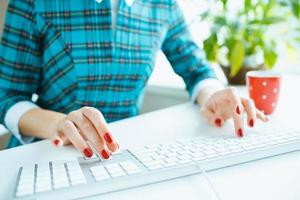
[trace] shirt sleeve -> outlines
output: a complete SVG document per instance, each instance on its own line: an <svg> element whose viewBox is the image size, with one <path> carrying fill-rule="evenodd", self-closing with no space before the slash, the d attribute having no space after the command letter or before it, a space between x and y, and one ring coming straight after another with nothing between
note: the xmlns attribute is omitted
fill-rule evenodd
<svg viewBox="0 0 300 200"><path fill-rule="evenodd" d="M175 72L182 77L186 85L186 88L192 97L193 90L196 84L203 80L210 78L211 79L217 79L213 69L210 66L206 59L204 51L197 46L193 40L189 30L188 26L180 8L176 1L174 0L171 7L170 12L170 17L169 28L162 46L162 50L171 64Z"/></svg>
<svg viewBox="0 0 300 200"><path fill-rule="evenodd" d="M33 0L10 0L7 11L5 23L0 45L0 124L4 124L9 129L14 126L9 126L9 128L5 122L5 117L9 109L14 105L21 101L31 101L32 95L38 91L39 81L40 81L42 54L40 38L36 26L35 14Z"/></svg>
<svg viewBox="0 0 300 200"><path fill-rule="evenodd" d="M38 106L30 101L22 101L15 104L9 108L5 116L4 123L5 121L6 126L15 137L19 140L21 144L25 144L30 143L34 140L34 137L29 137L23 136L20 134L19 127L19 121L23 114L24 114L31 109L36 108L38 108Z"/></svg>
<svg viewBox="0 0 300 200"><path fill-rule="evenodd" d="M198 82L195 86L192 92L191 100L193 104L194 102L195 104L197 96L202 89L203 91L203 89L212 87L217 88L223 89L224 87L225 86L221 83L222 82L218 80L213 78L209 78Z"/></svg>

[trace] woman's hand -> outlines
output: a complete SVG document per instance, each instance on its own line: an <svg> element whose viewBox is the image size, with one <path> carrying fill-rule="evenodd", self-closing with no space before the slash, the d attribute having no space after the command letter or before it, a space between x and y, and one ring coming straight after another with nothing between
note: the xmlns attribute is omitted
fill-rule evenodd
<svg viewBox="0 0 300 200"><path fill-rule="evenodd" d="M233 87L215 91L208 96L204 101L202 100L203 104L202 111L203 116L208 120L208 122L217 127L222 127L225 121L233 117L233 119L236 135L240 137L244 136L244 125L242 116L244 112L246 112L247 118L247 123L249 127L254 127L256 120L259 119L266 123L269 119L260 111L256 108L254 103L252 99L239 97L238 93ZM203 94L202 97L203 100Z"/></svg>
<svg viewBox="0 0 300 200"><path fill-rule="evenodd" d="M92 144L94 148L101 157L105 159L109 159L111 152L115 152L119 149L119 145L113 138L109 130L106 122L101 112L95 108L89 107L85 107L71 112L67 115L61 119L55 120L52 124L52 129L54 129L55 135L52 143L56 146L65 145L71 143L80 151L87 157L92 157L93 153L92 149L88 146L87 141Z"/></svg>

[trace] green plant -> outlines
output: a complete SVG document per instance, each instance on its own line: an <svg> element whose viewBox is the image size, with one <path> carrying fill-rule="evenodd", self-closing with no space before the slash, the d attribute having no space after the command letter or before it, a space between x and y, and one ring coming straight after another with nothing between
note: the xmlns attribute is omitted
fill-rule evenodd
<svg viewBox="0 0 300 200"><path fill-rule="evenodd" d="M295 18L296 20L296 24L297 24L295 28L297 33L296 32L296 37L293 39L297 42L300 43L300 0L288 0L280 2L281 4L281 5L285 6L289 6L291 10L291 12Z"/></svg>
<svg viewBox="0 0 300 200"><path fill-rule="evenodd" d="M300 20L300 0L290 0L289 3L290 6L292 10L292 12L297 19Z"/></svg>
<svg viewBox="0 0 300 200"><path fill-rule="evenodd" d="M274 26L278 25L286 20L286 16L285 11L281 5L275 0L243 0L243 5L240 6L236 12L230 10L228 0L214 0L214 4L211 8L201 15L202 19L208 20L211 25L211 34L204 42L204 47L208 60L221 63L224 62L221 58L225 58L228 67L230 65L230 76L234 78L243 66L246 57L260 53L263 53L264 62L264 66L268 68L272 68L276 62L278 55L276 51L276 39L270 31L275 30Z"/></svg>

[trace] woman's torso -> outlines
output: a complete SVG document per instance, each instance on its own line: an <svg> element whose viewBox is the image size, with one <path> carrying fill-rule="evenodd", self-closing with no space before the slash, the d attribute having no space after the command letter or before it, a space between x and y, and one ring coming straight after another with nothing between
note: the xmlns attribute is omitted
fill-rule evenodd
<svg viewBox="0 0 300 200"><path fill-rule="evenodd" d="M152 71L156 55L162 44L168 28L168 18L171 4L166 1L150 1L136 0L132 6L128 6L124 0L120 0L115 29L112 28L111 7L109 0L98 3L94 0L35 0L37 30L41 36L42 46L42 62L40 86L38 90L39 97L38 104L45 108L62 112L69 112L84 106L92 106L98 108L104 115L108 122L132 116L137 114L144 87Z"/></svg>

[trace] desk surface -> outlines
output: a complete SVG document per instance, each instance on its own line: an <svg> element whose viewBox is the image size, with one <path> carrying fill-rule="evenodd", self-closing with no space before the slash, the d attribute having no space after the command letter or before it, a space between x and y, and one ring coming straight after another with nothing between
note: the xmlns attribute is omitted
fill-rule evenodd
<svg viewBox="0 0 300 200"><path fill-rule="evenodd" d="M261 160L240 165L209 172L208 173L222 199L230 200L251 199L293 200L300 199L300 151L296 152ZM189 137L205 133L214 134L222 134L222 132L234 132L230 121L227 125L221 129L217 129L210 126L200 117L198 107L188 103L132 118L110 124L111 131L120 142L121 148L129 148L145 144L160 143L178 138ZM46 140L40 142L0 152L0 199L9 199L7 195L11 194L14 187L16 176L16 172L19 166L30 163L35 162L51 160L62 160L74 158L80 154L71 146L68 147L56 148L51 145L50 141ZM195 175L189 177L114 193L102 196L101 199L172 199L180 199L184 198L193 199L216 199L208 183L202 175ZM298 121L296 110L299 112L299 106L295 107L300 100L299 96L294 90L296 85L299 85L298 77L290 77L285 79L278 108L268 125L276 124L280 123L284 126L292 126L297 125ZM243 94L245 92L244 88L240 88Z"/></svg>

